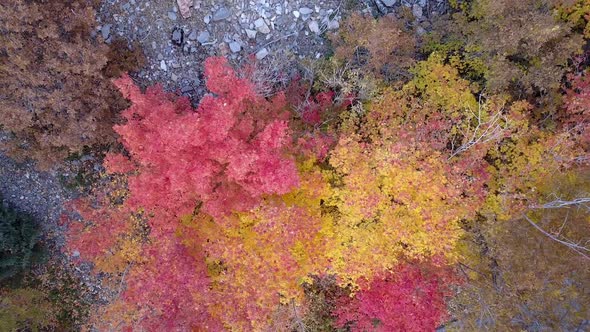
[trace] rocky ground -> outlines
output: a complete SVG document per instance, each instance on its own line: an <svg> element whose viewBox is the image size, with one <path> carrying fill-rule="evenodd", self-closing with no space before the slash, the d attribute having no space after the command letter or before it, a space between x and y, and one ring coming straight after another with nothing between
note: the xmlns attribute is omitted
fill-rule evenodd
<svg viewBox="0 0 590 332"><path fill-rule="evenodd" d="M55 225L63 211L63 203L74 196L73 192L65 189L56 173L39 172L29 163L20 164L15 162L3 154L0 154L0 188L3 198L8 204L18 207L18 209L28 213L41 223L44 228L44 230L52 234L60 228Z"/></svg>
<svg viewBox="0 0 590 332"><path fill-rule="evenodd" d="M47 172L40 172L30 163L17 163L0 152L0 192L5 203L31 215L38 221L43 233L43 241L54 257L49 261L63 264L64 271L69 270L78 276L83 285L80 285L87 291L84 296L99 301L105 301L113 296L111 290L101 289L101 283L90 271L90 265L84 264L74 267L67 264L68 257L60 253L65 240L64 234L67 226L59 222L60 218L65 212L65 203L79 195L79 191L72 187L72 179L75 175L63 170ZM95 160L84 160L72 162L69 168L74 170L80 167L82 163L86 164L90 163L94 164Z"/></svg>
<svg viewBox="0 0 590 332"><path fill-rule="evenodd" d="M325 37L327 33L337 30L343 17L352 10L360 10L375 16L400 13L404 8L413 13L419 28L415 31L422 32L429 27L429 18L443 12L446 7L444 0L228 0L168 0L164 1L142 0L104 0L99 15L100 24L95 31L109 43L115 38L124 38L131 42L139 41L146 55L149 64L135 77L143 86L161 82L168 90L177 91L197 99L205 92L202 80L201 63L206 57L214 55L226 56L235 63L256 60L277 70L298 59L324 57L331 52ZM177 3L185 3L187 7L180 10Z"/></svg>

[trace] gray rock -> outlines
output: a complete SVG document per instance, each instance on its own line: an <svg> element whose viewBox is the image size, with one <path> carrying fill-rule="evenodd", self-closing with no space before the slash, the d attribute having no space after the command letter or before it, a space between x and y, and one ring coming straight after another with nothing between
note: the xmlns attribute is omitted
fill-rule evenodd
<svg viewBox="0 0 590 332"><path fill-rule="evenodd" d="M303 15L309 15L313 13L314 12L313 9L306 7L301 7L300 9L299 7L299 12Z"/></svg>
<svg viewBox="0 0 590 332"><path fill-rule="evenodd" d="M261 60L265 58L269 53L269 51L265 48L263 48L257 52L256 55L256 59Z"/></svg>
<svg viewBox="0 0 590 332"><path fill-rule="evenodd" d="M180 46L183 44L184 38L184 32L182 29L178 28L174 28L171 38L173 44Z"/></svg>
<svg viewBox="0 0 590 332"><path fill-rule="evenodd" d="M167 65L165 61L163 60L161 60L160 65L160 69L164 71L167 71Z"/></svg>
<svg viewBox="0 0 590 332"><path fill-rule="evenodd" d="M266 34L270 33L270 29L266 23L263 18L258 18L254 23L255 26L257 31L261 33Z"/></svg>
<svg viewBox="0 0 590 332"><path fill-rule="evenodd" d="M416 19L420 19L422 17L423 13L422 7L417 4L414 4L412 8L412 12L414 16Z"/></svg>
<svg viewBox="0 0 590 332"><path fill-rule="evenodd" d="M185 85L181 87L181 92L183 93L187 93L193 90L193 88L189 85Z"/></svg>
<svg viewBox="0 0 590 332"><path fill-rule="evenodd" d="M178 76L176 74L172 73L171 76L172 81L176 82L178 80Z"/></svg>
<svg viewBox="0 0 590 332"><path fill-rule="evenodd" d="M204 22L205 24L209 24L211 20L211 15L206 15L204 18Z"/></svg>
<svg viewBox="0 0 590 332"><path fill-rule="evenodd" d="M339 28L339 22L336 20L330 20L327 25L327 29L330 30L335 30Z"/></svg>
<svg viewBox="0 0 590 332"><path fill-rule="evenodd" d="M255 30L249 29L245 29L246 35L247 33L248 38L253 39L257 38L256 37L257 31Z"/></svg>
<svg viewBox="0 0 590 332"><path fill-rule="evenodd" d="M103 38L105 40L109 38L112 25L113 24L105 24L101 29L101 34Z"/></svg>
<svg viewBox="0 0 590 332"><path fill-rule="evenodd" d="M318 22L315 20L313 20L309 22L308 26L311 32L316 33L314 34L319 34L320 32L320 30Z"/></svg>
<svg viewBox="0 0 590 332"><path fill-rule="evenodd" d="M239 42L233 41L234 42L230 42L229 45L230 50L234 53L240 52L241 50L241 46Z"/></svg>
<svg viewBox="0 0 590 332"><path fill-rule="evenodd" d="M376 6L379 12L383 14L387 14L389 11L387 7L385 6L381 0L375 0L374 3Z"/></svg>
<svg viewBox="0 0 590 332"><path fill-rule="evenodd" d="M207 31L201 31L197 37L197 41L202 44L203 44L209 41L210 35L211 34Z"/></svg>
<svg viewBox="0 0 590 332"><path fill-rule="evenodd" d="M198 35L196 30L192 30L188 36L188 39L192 41L198 40L197 39L197 37Z"/></svg>
<svg viewBox="0 0 590 332"><path fill-rule="evenodd" d="M228 18L231 16L231 11L225 7L220 7L213 15L212 20L215 22L227 19Z"/></svg>
<svg viewBox="0 0 590 332"><path fill-rule="evenodd" d="M296 20L297 19L300 17L301 13L298 11L296 10L291 13L295 16Z"/></svg>
<svg viewBox="0 0 590 332"><path fill-rule="evenodd" d="M174 12L168 12L168 18L174 21L177 20L177 14Z"/></svg>
<svg viewBox="0 0 590 332"><path fill-rule="evenodd" d="M397 2L397 0L380 0L380 2L384 4L386 6L390 7L394 6Z"/></svg>

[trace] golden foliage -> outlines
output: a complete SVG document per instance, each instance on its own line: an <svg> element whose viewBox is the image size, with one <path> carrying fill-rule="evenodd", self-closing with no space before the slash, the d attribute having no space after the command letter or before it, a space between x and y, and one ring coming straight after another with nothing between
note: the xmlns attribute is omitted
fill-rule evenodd
<svg viewBox="0 0 590 332"><path fill-rule="evenodd" d="M346 282L354 283L361 277L371 278L375 273L393 268L401 257L420 259L436 256L446 256L450 261L454 261L453 246L461 234L458 223L461 219L470 217L473 211L460 196L461 191L450 177L445 158L435 151L395 151L394 144L370 145L364 144L354 137L341 139L332 156L330 163L342 177L342 186L335 189L329 203L339 210L340 218L335 221L329 255L333 261L333 272Z"/></svg>
<svg viewBox="0 0 590 332"><path fill-rule="evenodd" d="M56 322L55 311L52 304L43 292L32 288L20 288L12 290L4 290L0 291L1 298L0 303L0 331L16 331L22 329L30 329L34 331L51 326Z"/></svg>

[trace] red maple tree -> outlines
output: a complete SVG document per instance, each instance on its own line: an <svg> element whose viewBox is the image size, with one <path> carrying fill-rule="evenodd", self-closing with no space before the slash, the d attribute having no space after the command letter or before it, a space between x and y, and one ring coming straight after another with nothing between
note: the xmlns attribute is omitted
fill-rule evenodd
<svg viewBox="0 0 590 332"><path fill-rule="evenodd" d="M203 203L203 211L214 217L221 217L233 211L242 211L253 207L263 194L283 194L297 186L299 180L293 159L282 152L291 145L284 94L278 94L269 101L257 94L252 83L237 76L224 58L209 58L205 63L207 86L212 93L204 97L196 110L191 108L188 99L163 92L160 86L149 88L143 94L127 76L114 82L133 105L122 114L128 123L114 127L130 156L129 161L119 155L108 155L107 166L113 172L136 170L128 178L130 194L128 203L132 206L173 213L176 217L192 213L199 201Z"/></svg>
<svg viewBox="0 0 590 332"><path fill-rule="evenodd" d="M373 280L361 286L361 290L351 299L347 297L342 298L334 314L337 318L335 323L339 327L350 326L352 331L381 331L385 332L398 331L411 332L434 331L441 323L446 316L445 296L449 294L449 286L453 281L452 274L445 268L423 265L402 264L394 271Z"/></svg>

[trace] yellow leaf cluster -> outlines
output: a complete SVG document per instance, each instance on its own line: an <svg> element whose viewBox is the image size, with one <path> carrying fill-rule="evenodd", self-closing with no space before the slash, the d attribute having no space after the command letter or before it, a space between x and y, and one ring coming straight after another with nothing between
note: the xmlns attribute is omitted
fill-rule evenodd
<svg viewBox="0 0 590 332"><path fill-rule="evenodd" d="M418 63L414 69L415 78L403 88L413 94L420 93L425 101L431 103L444 112L451 114L468 109L474 110L477 109L478 104L474 96L469 82L460 78L458 71L452 67L444 64L444 59L442 55L434 52L426 61Z"/></svg>
<svg viewBox="0 0 590 332"><path fill-rule="evenodd" d="M325 273L328 265L326 254L326 230L330 228L331 216L323 213L321 208L323 199L329 195L330 188L326 177L321 170L310 161L300 162L301 187L281 197L273 196L268 197L253 211L236 213L222 220L213 220L209 218L202 218L193 224L202 238L201 245L208 255L207 265L214 287L213 292L219 294L225 303L233 303L236 307L236 313L229 313L222 306L210 306L211 314L222 319L226 325L239 330L260 329L270 322L261 318L265 317L269 318L279 303L300 303L303 298L302 283L310 281L310 276ZM189 242L193 239L185 239L185 243Z"/></svg>
<svg viewBox="0 0 590 332"><path fill-rule="evenodd" d="M342 186L336 188L329 202L339 210L339 216L334 223L329 254L333 262L332 269L343 281L353 284L361 277L370 278L376 273L392 268L400 258L421 259L436 256L445 256L452 261L454 244L461 234L457 222L471 215L473 211L460 196L461 192L448 177L449 171L446 165L446 159L437 151L404 153L391 152L388 145L371 146L344 137L335 149L331 158L331 164L342 177Z"/></svg>
<svg viewBox="0 0 590 332"><path fill-rule="evenodd" d="M130 215L128 221L131 226L132 231L124 234L120 236L115 246L103 255L96 258L95 263L97 268L106 273L119 273L123 271L131 264L140 263L144 260L142 257L142 246L146 240L145 238L146 234L141 233L142 225L145 221L138 215Z"/></svg>

